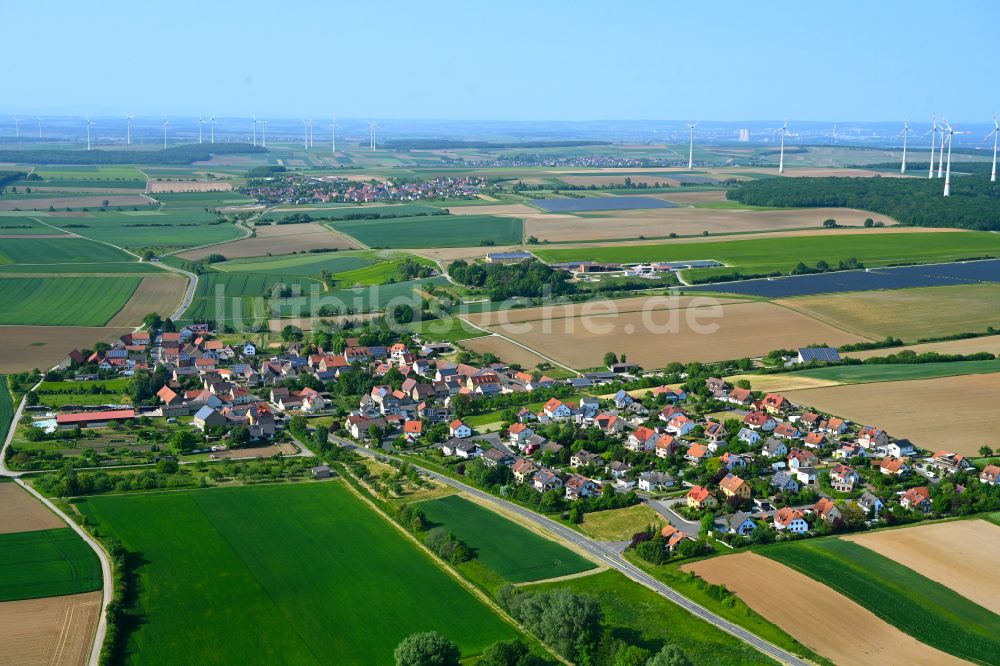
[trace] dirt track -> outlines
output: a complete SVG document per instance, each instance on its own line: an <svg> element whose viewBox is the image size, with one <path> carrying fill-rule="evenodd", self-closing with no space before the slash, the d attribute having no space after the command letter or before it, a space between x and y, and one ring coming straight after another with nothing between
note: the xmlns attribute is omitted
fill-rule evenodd
<svg viewBox="0 0 1000 666"><path fill-rule="evenodd" d="M682 566L683 571L692 571L713 584L723 584L755 611L816 652L842 666L869 666L876 664L938 665L967 663L920 642L885 622L853 601L824 585L779 563L754 553L745 552L701 561Z"/></svg>
<svg viewBox="0 0 1000 666"><path fill-rule="evenodd" d="M1000 570L1000 527L984 520L962 520L841 537L874 551L896 562L948 587L972 601L996 613L1000 613L1000 582L994 574Z"/></svg>

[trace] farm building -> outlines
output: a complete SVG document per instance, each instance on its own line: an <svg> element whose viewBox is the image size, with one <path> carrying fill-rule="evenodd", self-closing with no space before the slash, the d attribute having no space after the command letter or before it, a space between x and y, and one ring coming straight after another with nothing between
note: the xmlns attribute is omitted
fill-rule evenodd
<svg viewBox="0 0 1000 666"><path fill-rule="evenodd" d="M123 410L116 410L60 414L56 415L56 420L58 428L91 427L103 427L112 421L130 420L136 418L136 412L132 409L125 409Z"/></svg>

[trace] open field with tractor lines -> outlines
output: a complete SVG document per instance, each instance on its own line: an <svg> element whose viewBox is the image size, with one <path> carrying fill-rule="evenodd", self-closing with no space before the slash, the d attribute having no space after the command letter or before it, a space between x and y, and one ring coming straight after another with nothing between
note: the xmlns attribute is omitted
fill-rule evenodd
<svg viewBox="0 0 1000 666"><path fill-rule="evenodd" d="M0 281L0 324L17 325L53 325L104 326L121 311L136 292L141 280L137 277L40 277L36 278L2 277ZM171 280L157 277L142 280ZM131 324L136 325L147 311ZM152 291L160 290L158 284Z"/></svg>

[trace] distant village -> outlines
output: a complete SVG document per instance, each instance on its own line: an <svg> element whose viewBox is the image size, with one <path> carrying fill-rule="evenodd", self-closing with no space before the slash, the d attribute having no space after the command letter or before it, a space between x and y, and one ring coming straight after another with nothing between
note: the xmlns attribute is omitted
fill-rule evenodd
<svg viewBox="0 0 1000 666"><path fill-rule="evenodd" d="M251 180L240 192L264 204L366 203L386 201L391 202L410 202L423 200L464 199L477 197L487 186L487 180L475 176L441 177L426 180L400 181L393 179L369 180L354 180L337 176L313 176L277 174L269 178Z"/></svg>

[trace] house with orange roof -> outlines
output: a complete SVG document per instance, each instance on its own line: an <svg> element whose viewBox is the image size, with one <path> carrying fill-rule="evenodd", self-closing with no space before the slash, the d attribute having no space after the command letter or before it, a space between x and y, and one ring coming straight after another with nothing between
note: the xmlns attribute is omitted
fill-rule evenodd
<svg viewBox="0 0 1000 666"><path fill-rule="evenodd" d="M684 458L693 464L697 464L709 457L709 453L707 446L699 443L695 443L690 446L685 454Z"/></svg>
<svg viewBox="0 0 1000 666"><path fill-rule="evenodd" d="M772 524L775 529L779 531L786 531L793 534L803 534L808 531L809 527L802 512L790 507L785 507L776 511L773 517Z"/></svg>
<svg viewBox="0 0 1000 666"><path fill-rule="evenodd" d="M904 508L911 510L919 510L926 513L930 511L932 507L929 490L926 486L922 486L908 489L900 498L900 505Z"/></svg>
<svg viewBox="0 0 1000 666"><path fill-rule="evenodd" d="M768 393L761 401L762 408L769 414L774 415L779 415L785 412L791 407L791 403L783 396L778 394Z"/></svg>
<svg viewBox="0 0 1000 666"><path fill-rule="evenodd" d="M882 474L893 476L905 476L910 472L910 468L905 458L895 458L888 456L876 463Z"/></svg>
<svg viewBox="0 0 1000 666"><path fill-rule="evenodd" d="M472 434L472 428L459 419L454 419L449 425L449 432L451 437L462 439L470 437Z"/></svg>
<svg viewBox="0 0 1000 666"><path fill-rule="evenodd" d="M634 451L639 452L652 450L655 446L656 440L658 436L656 432L648 427L640 426L630 434L625 443L625 448Z"/></svg>
<svg viewBox="0 0 1000 666"><path fill-rule="evenodd" d="M997 485L998 481L1000 481L1000 466L990 464L985 466L979 476L980 482L992 485Z"/></svg>
<svg viewBox="0 0 1000 666"><path fill-rule="evenodd" d="M664 539L666 548L671 552L675 551L678 545L682 542L685 537L684 533L671 525L668 524L662 528L661 535Z"/></svg>
<svg viewBox="0 0 1000 666"><path fill-rule="evenodd" d="M407 441L413 443L419 440L423 433L423 425L422 421L416 420L409 420L404 422L404 436Z"/></svg>
<svg viewBox="0 0 1000 666"><path fill-rule="evenodd" d="M569 407L557 398L552 398L546 402L542 409L543 414L550 419L565 419L572 416L572 412Z"/></svg>
<svg viewBox="0 0 1000 666"><path fill-rule="evenodd" d="M669 435L663 435L658 437L655 444L655 452L657 457L666 458L675 454L680 449L680 444L677 439Z"/></svg>
<svg viewBox="0 0 1000 666"><path fill-rule="evenodd" d="M859 483L861 478L857 471L851 467L843 464L837 464L830 470L829 477L831 487L836 491L841 492L851 492L857 483Z"/></svg>
<svg viewBox="0 0 1000 666"><path fill-rule="evenodd" d="M963 455L952 452L942 450L934 454L930 462L944 474L952 474L972 468L972 465Z"/></svg>
<svg viewBox="0 0 1000 666"><path fill-rule="evenodd" d="M720 488L727 498L737 498L741 500L749 500L751 497L751 490L749 484L733 473L729 473L719 483Z"/></svg>
<svg viewBox="0 0 1000 666"><path fill-rule="evenodd" d="M814 512L823 520L828 524L832 524L842 518L842 510L836 505L834 501L828 498L822 497L813 507Z"/></svg>
<svg viewBox="0 0 1000 666"><path fill-rule="evenodd" d="M718 506L718 501L708 488L697 485L690 489L686 495L686 503L688 507L696 509L713 508Z"/></svg>

